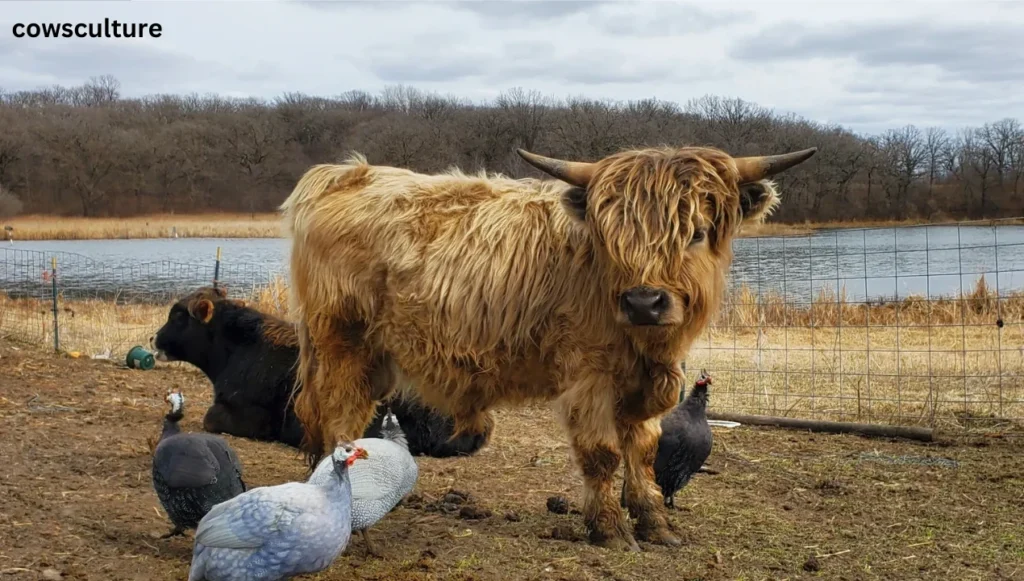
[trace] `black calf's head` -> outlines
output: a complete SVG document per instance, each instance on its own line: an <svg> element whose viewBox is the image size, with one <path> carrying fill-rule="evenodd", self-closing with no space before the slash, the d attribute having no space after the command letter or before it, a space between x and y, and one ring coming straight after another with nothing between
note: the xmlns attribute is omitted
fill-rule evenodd
<svg viewBox="0 0 1024 581"><path fill-rule="evenodd" d="M224 341L221 331L223 312L239 307L239 301L227 299L225 290L221 288L203 287L176 302L170 309L167 320L151 340L152 346L156 351L156 359L163 361L185 361L202 368L210 353L218 351L216 341Z"/></svg>

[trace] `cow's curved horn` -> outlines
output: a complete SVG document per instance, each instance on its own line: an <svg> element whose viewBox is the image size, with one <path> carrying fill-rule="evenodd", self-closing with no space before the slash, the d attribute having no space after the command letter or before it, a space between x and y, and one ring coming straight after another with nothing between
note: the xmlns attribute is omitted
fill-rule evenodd
<svg viewBox="0 0 1024 581"><path fill-rule="evenodd" d="M517 148L517 153L526 161L538 169L559 179L576 186L586 188L593 176L595 165L591 163L566 161L542 156Z"/></svg>
<svg viewBox="0 0 1024 581"><path fill-rule="evenodd" d="M734 159L739 175L739 183L748 183L761 180L788 169L805 161L817 152L817 148L813 147L805 150L778 155L736 158Z"/></svg>

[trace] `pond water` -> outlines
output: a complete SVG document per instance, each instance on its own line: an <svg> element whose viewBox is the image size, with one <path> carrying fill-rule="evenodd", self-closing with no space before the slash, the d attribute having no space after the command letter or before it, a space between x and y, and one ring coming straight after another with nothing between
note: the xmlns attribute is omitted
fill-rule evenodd
<svg viewBox="0 0 1024 581"><path fill-rule="evenodd" d="M738 239L734 243L735 258L730 276L730 285L744 284L761 293L772 291L784 294L791 301L806 301L823 288L845 289L847 300L882 300L916 295L934 297L955 295L971 289L982 274L989 286L1003 294L1024 290L1024 225L937 225L929 226L818 231L811 235ZM179 238L167 239L60 241L17 241L0 245L0 287L12 294L46 294L49 289L50 256L58 258L58 285L66 297L111 294L162 301L213 280L217 247L222 251L218 277L228 288L242 290L263 284L277 275L287 275L288 239Z"/></svg>

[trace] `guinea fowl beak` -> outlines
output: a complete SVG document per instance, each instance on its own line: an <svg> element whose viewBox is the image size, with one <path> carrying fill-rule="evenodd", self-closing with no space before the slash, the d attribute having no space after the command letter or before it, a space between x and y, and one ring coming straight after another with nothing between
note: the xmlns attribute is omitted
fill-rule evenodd
<svg viewBox="0 0 1024 581"><path fill-rule="evenodd" d="M706 371L707 370L702 369L699 377L695 384L702 386L711 385L711 378Z"/></svg>
<svg viewBox="0 0 1024 581"><path fill-rule="evenodd" d="M353 455L348 457L346 460L346 465L350 466L358 459L365 459L369 457L368 453L365 449L357 447L354 451Z"/></svg>

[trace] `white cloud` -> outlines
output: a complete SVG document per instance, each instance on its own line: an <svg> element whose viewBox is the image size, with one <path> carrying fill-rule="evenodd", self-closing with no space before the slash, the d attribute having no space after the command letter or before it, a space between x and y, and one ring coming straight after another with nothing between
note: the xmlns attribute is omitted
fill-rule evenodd
<svg viewBox="0 0 1024 581"><path fill-rule="evenodd" d="M4 2L0 18L0 86L9 91L55 84L73 85L102 74L117 75L127 95L190 91L273 97L287 91L331 95L354 89L378 91L386 85L401 83L478 100L516 85L558 97L577 95L616 99L657 98L682 102L708 93L741 98L784 111L869 132L907 123L954 127L1024 114L1024 43L1013 41L1024 26L1024 4L1012 2L975 3L949 0L912 0L866 3L830 2L771 2L570 1L438 0L418 2L295 1L189 2ZM106 18L163 24L163 36L156 39L14 39L11 26L18 22L98 22Z"/></svg>

